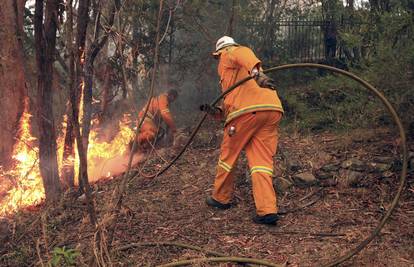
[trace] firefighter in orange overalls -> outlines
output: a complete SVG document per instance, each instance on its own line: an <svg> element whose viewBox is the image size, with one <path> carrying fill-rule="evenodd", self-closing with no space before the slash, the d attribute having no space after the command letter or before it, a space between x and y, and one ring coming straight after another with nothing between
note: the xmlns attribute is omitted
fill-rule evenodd
<svg viewBox="0 0 414 267"><path fill-rule="evenodd" d="M278 137L278 126L283 113L282 105L272 80L261 72L261 62L249 48L237 44L231 37L224 36L217 41L214 56L219 59L218 70L221 86L223 91L249 75L255 78L244 83L224 97L222 108L213 107L207 104L200 106L201 109L214 116L223 115L225 119L225 126L222 144L212 196L208 197L206 201L208 205L222 209L230 208L230 203L234 189L234 167L241 150L245 149L252 179L252 187L256 210L256 214L253 218L254 222L264 224L276 224L278 217L278 211L275 191L272 184L273 166L273 157L276 152Z"/></svg>
<svg viewBox="0 0 414 267"><path fill-rule="evenodd" d="M176 132L176 127L172 116L169 109L169 104L176 100L178 94L176 90L172 89L165 93L164 93L156 97L151 98L149 105L148 110L145 116L144 121L141 128L137 138L137 144L139 150L145 150L149 148L150 144L154 142L158 134L160 121L162 119L166 124L173 139ZM139 114L139 120L144 116L146 105L145 105Z"/></svg>

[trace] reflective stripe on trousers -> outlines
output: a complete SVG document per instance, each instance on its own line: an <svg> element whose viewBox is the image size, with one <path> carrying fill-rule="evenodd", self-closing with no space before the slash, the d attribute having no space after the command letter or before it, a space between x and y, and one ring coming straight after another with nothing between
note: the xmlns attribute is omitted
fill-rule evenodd
<svg viewBox="0 0 414 267"><path fill-rule="evenodd" d="M232 121L225 127L216 177L214 184L213 198L222 203L229 203L231 199L234 188L234 180L233 167L242 149L245 149L252 176L252 188L256 209L257 215L263 215L277 212L277 208L276 195L272 184L273 162L273 157L276 152L278 137L278 125L283 113L276 111L259 111L242 115ZM232 126L234 130L234 134L228 131Z"/></svg>

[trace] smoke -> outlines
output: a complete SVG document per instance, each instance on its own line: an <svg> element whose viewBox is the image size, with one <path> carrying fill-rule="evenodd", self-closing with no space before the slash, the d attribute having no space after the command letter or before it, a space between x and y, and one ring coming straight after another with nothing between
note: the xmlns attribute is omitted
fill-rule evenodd
<svg viewBox="0 0 414 267"><path fill-rule="evenodd" d="M91 168L89 170L89 181L94 182L103 178L104 177L108 178L117 176L123 173L127 170L129 158L129 155L118 155L110 159L103 159L97 163ZM136 153L133 157L132 166L140 162L144 159L144 155Z"/></svg>

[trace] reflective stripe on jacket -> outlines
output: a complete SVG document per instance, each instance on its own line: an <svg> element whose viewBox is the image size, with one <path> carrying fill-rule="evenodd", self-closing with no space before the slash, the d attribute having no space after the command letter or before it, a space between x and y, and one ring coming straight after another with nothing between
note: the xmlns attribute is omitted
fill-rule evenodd
<svg viewBox="0 0 414 267"><path fill-rule="evenodd" d="M238 117L246 113L257 111L273 110L283 112L283 108L276 91L268 89L262 88L253 79L244 83L227 95L224 99L223 104L223 108L226 118L226 124ZM220 77L220 81L223 91L227 89L232 85L241 80L249 76L251 71L255 66L260 67L260 61L255 55L251 49L243 46L231 46L224 49L220 56L220 59L218 67L218 73Z"/></svg>

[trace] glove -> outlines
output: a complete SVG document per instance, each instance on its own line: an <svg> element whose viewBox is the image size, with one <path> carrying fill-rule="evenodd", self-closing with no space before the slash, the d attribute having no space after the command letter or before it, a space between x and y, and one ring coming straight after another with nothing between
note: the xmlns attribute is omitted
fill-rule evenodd
<svg viewBox="0 0 414 267"><path fill-rule="evenodd" d="M272 89L272 90L276 90L276 88L275 81L263 73L261 72L257 75L255 79L257 83L260 87Z"/></svg>
<svg viewBox="0 0 414 267"><path fill-rule="evenodd" d="M221 109L217 107L214 107L209 104L202 104L199 108L201 109L199 110L206 112L207 114L214 115L219 114L221 113Z"/></svg>
<svg viewBox="0 0 414 267"><path fill-rule="evenodd" d="M260 73L259 69L256 67L254 67L251 72L250 75L252 78L256 80L258 77Z"/></svg>

